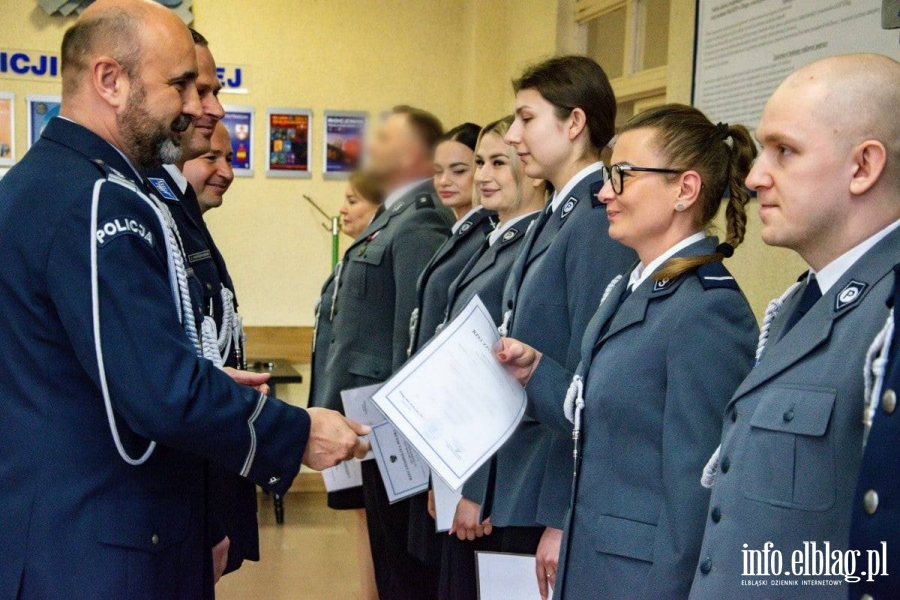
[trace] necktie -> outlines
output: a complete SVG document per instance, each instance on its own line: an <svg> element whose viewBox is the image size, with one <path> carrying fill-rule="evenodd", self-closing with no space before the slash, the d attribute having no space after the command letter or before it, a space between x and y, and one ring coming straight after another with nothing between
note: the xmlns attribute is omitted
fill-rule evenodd
<svg viewBox="0 0 900 600"><path fill-rule="evenodd" d="M822 292L816 279L815 275L811 275L804 290L800 300L789 317L787 322L781 335L782 338L791 330L822 296Z"/></svg>

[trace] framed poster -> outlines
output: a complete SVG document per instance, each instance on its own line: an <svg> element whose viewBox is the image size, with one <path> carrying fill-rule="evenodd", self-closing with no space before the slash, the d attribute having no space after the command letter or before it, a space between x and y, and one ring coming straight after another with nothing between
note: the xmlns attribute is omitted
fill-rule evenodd
<svg viewBox="0 0 900 600"><path fill-rule="evenodd" d="M267 177L283 177L310 178L310 159L312 112L307 110L280 108L269 108L267 112Z"/></svg>
<svg viewBox="0 0 900 600"><path fill-rule="evenodd" d="M323 174L326 179L346 179L352 171L358 167L362 158L368 114L361 112L328 111L324 112L324 135Z"/></svg>
<svg viewBox="0 0 900 600"><path fill-rule="evenodd" d="M15 162L15 97L13 93L5 92L0 92L0 167L5 167L12 166Z"/></svg>
<svg viewBox="0 0 900 600"><path fill-rule="evenodd" d="M37 95L30 95L26 97L27 103L27 109L28 125L27 148L29 148L39 139L41 134L46 126L53 117L59 116L61 100L59 96Z"/></svg>
<svg viewBox="0 0 900 600"><path fill-rule="evenodd" d="M244 177L252 177L254 173L253 152L253 135L255 125L254 121L255 109L250 106L224 105L226 113L221 121L229 132L233 153L232 165L235 176Z"/></svg>

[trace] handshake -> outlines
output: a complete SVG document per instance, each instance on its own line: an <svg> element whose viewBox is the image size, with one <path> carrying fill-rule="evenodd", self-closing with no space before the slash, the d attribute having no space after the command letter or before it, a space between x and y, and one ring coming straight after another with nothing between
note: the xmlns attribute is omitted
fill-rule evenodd
<svg viewBox="0 0 900 600"><path fill-rule="evenodd" d="M302 461L306 466L319 471L332 467L344 461L355 457L360 459L366 456L370 449L370 445L359 438L371 433L371 428L347 418L336 411L322 408L309 408L307 412L311 421L309 435ZM259 374L226 367L224 370L236 383L252 387L266 394L270 393L267 383L270 374Z"/></svg>

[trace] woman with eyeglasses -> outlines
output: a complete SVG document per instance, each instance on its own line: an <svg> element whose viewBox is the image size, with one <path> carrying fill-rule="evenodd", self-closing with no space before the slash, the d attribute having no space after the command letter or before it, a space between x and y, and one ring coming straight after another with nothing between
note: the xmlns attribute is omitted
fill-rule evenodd
<svg viewBox="0 0 900 600"><path fill-rule="evenodd" d="M535 346L571 370L577 365L579 340L603 293L605 282L633 261L633 252L609 238L606 212L595 196L603 184L600 154L613 135L616 110L614 92L601 66L584 56L555 57L526 70L515 83L515 118L504 139L516 150L526 176L547 181L555 190L548 205L533 224L511 269L504 294L502 331ZM542 590L554 580L571 484L571 448L567 437L531 419L525 419L496 455L492 484L477 501L494 526L503 527L503 551L536 555Z"/></svg>
<svg viewBox="0 0 900 600"><path fill-rule="evenodd" d="M707 519L713 526L730 515L708 510L709 492L699 484L703 467L719 442L725 406L751 367L758 330L754 316L739 287L722 262L743 241L749 195L743 184L757 151L744 126L713 125L700 111L684 105L667 105L637 115L624 126L615 145L609 180L599 194L610 218L609 236L636 250L640 262L611 283L581 342L581 362L573 374L555 359L518 340L504 339L497 357L527 389L531 411L540 421L575 439L574 502L568 515L554 598L675 599L688 597ZM727 227L724 243L706 233L723 202Z"/></svg>

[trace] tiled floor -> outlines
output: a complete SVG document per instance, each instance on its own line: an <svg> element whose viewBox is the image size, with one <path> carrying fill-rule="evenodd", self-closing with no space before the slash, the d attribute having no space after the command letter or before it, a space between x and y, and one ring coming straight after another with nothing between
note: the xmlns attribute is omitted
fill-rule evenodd
<svg viewBox="0 0 900 600"><path fill-rule="evenodd" d="M261 558L259 563L245 562L241 569L224 577L217 586L217 600L354 600L358 597L356 561L353 533L354 522L349 514L328 509L325 504L325 495L318 493L290 493L285 500L285 524L280 526L275 523L271 497L261 496L259 507Z"/></svg>

